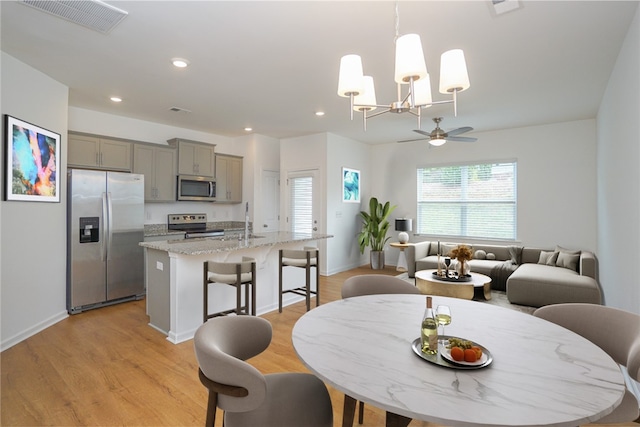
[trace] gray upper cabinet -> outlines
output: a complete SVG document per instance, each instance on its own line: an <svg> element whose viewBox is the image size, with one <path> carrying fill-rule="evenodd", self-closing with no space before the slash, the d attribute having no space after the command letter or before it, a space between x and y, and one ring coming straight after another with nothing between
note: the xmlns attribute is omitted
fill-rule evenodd
<svg viewBox="0 0 640 427"><path fill-rule="evenodd" d="M243 168L243 158L238 156L216 154L216 203L242 203Z"/></svg>
<svg viewBox="0 0 640 427"><path fill-rule="evenodd" d="M131 143L114 139L74 134L68 134L68 149L67 154L69 167L124 171L132 171L132 152Z"/></svg>
<svg viewBox="0 0 640 427"><path fill-rule="evenodd" d="M178 148L178 175L192 175L210 177L215 177L215 145L209 144L177 138L168 140L169 144Z"/></svg>
<svg viewBox="0 0 640 427"><path fill-rule="evenodd" d="M176 201L176 163L177 151L173 148L143 144L134 144L134 156L133 169L134 173L139 173L145 175L145 201L150 202L171 202Z"/></svg>

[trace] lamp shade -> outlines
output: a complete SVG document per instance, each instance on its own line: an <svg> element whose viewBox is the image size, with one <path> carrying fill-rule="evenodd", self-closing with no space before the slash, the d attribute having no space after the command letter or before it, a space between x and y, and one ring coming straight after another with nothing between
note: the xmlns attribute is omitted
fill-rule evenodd
<svg viewBox="0 0 640 427"><path fill-rule="evenodd" d="M351 93L356 96L364 92L364 80L362 63L360 55L349 54L342 57L340 63L338 90L338 95L344 97L350 97Z"/></svg>
<svg viewBox="0 0 640 427"><path fill-rule="evenodd" d="M450 93L457 89L460 92L469 88L470 84L465 60L463 51L460 49L454 49L443 53L441 57L440 80L439 92L445 94Z"/></svg>
<svg viewBox="0 0 640 427"><path fill-rule="evenodd" d="M398 231L411 231L412 229L412 219L400 218L399 218L395 220L395 230Z"/></svg>
<svg viewBox="0 0 640 427"><path fill-rule="evenodd" d="M395 70L395 81L399 84L408 84L413 76L414 81L427 77L427 70L421 43L419 35L415 34L408 34L397 38L396 43Z"/></svg>
<svg viewBox="0 0 640 427"><path fill-rule="evenodd" d="M354 111L362 111L364 110L371 111L376 109L376 99L374 83L372 76L364 76L364 91L358 95L354 99Z"/></svg>
<svg viewBox="0 0 640 427"><path fill-rule="evenodd" d="M430 84L430 78L428 73L426 77L414 82L414 88L415 96L414 94L415 106L430 107L432 103L432 96Z"/></svg>

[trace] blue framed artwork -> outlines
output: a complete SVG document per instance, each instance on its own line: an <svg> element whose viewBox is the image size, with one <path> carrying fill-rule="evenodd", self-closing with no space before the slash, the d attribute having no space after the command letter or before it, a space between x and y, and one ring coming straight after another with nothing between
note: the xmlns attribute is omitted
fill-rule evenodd
<svg viewBox="0 0 640 427"><path fill-rule="evenodd" d="M358 170L343 167L342 172L342 186L343 202L348 203L360 203L360 171Z"/></svg>
<svg viewBox="0 0 640 427"><path fill-rule="evenodd" d="M9 201L13 200L20 201L60 202L60 178L58 174L60 167L60 135L56 133L5 114L5 184L4 199Z"/></svg>

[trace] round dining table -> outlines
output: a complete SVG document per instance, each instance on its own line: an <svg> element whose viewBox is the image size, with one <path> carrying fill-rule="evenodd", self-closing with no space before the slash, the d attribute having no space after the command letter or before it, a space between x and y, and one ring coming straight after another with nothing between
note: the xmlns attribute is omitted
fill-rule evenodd
<svg viewBox="0 0 640 427"><path fill-rule="evenodd" d="M343 426L352 426L356 400L384 409L387 413L387 425L406 425L413 419L453 426L576 426L593 422L610 413L622 400L625 388L624 378L616 362L597 346L575 333L532 315L486 303L433 295L433 307L449 305L453 321L446 327L445 335L463 338L483 347L491 357L491 363L481 368L457 367L443 360L440 353L431 361L418 355L411 345L420 335L420 326L425 306L425 295L394 295L361 296L339 300L318 307L306 313L296 322L292 334L293 345L298 356L307 368L326 383L345 394Z"/></svg>

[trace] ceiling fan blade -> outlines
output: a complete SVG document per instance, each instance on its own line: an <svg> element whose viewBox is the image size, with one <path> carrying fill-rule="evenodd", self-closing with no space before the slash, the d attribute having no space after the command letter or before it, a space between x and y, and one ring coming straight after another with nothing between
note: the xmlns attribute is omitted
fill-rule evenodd
<svg viewBox="0 0 640 427"><path fill-rule="evenodd" d="M473 142L477 141L477 138L471 137L453 137L447 136L446 139L447 141L464 142Z"/></svg>
<svg viewBox="0 0 640 427"><path fill-rule="evenodd" d="M452 131L447 131L447 135L449 136L453 136L468 132L472 131L473 129L474 128L470 127L466 126L468 127L461 127L456 129L450 130Z"/></svg>
<svg viewBox="0 0 640 427"><path fill-rule="evenodd" d="M418 138L416 139L411 139L396 141L399 143L403 143L419 141L425 141L429 139L425 138Z"/></svg>
<svg viewBox="0 0 640 427"><path fill-rule="evenodd" d="M429 132L418 129L414 129L413 131L422 135L429 137L431 133Z"/></svg>

